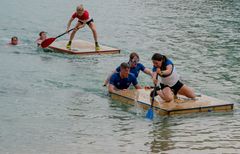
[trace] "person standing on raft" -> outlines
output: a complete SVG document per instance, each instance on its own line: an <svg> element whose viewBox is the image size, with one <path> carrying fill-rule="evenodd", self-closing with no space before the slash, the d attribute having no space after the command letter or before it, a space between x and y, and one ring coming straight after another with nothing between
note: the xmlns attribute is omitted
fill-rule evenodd
<svg viewBox="0 0 240 154"><path fill-rule="evenodd" d="M84 8L82 4L78 6L77 5L76 12L73 13L67 25L67 30L65 31L69 31L72 21L76 18L78 18L78 21L74 29L71 33L69 42L67 43L66 48L70 50L71 49L71 45L72 41L73 40L76 33L79 29L84 27L87 24L92 31L95 42L95 49L96 51L100 50L100 46L99 46L97 38L97 34L96 27L94 23L93 18L90 18L88 11L85 9Z"/></svg>

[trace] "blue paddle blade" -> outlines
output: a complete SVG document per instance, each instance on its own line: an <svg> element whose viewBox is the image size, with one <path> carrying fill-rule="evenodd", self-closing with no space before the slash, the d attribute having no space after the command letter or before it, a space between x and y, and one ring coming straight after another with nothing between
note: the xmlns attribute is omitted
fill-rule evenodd
<svg viewBox="0 0 240 154"><path fill-rule="evenodd" d="M151 120L153 119L153 112L152 108L149 108L148 113L147 111L146 118L147 118Z"/></svg>

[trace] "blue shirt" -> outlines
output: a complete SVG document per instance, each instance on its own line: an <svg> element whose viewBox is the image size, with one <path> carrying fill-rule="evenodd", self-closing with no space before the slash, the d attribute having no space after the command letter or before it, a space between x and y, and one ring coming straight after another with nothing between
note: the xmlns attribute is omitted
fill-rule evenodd
<svg viewBox="0 0 240 154"><path fill-rule="evenodd" d="M132 83L134 86L138 84L137 80L134 74L130 73L129 72L128 78L123 78L123 80L120 76L120 73L115 73L111 76L110 81L109 83L113 85L118 89L127 89Z"/></svg>
<svg viewBox="0 0 240 154"><path fill-rule="evenodd" d="M137 78L139 74L140 70L143 71L145 70L145 66L143 64L139 63L137 63L137 66L133 68L131 66L130 71L131 74L132 72L135 76ZM115 69L117 70L115 71L120 72L120 66Z"/></svg>
<svg viewBox="0 0 240 154"><path fill-rule="evenodd" d="M168 59L167 59L165 63L162 65L168 66L169 65L173 65L172 61ZM153 66L152 71L155 72L156 72L157 68L158 67Z"/></svg>

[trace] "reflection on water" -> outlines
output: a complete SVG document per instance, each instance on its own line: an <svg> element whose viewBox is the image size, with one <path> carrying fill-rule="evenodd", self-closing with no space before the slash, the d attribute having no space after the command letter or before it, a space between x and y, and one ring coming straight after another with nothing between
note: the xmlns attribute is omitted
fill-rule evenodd
<svg viewBox="0 0 240 154"><path fill-rule="evenodd" d="M238 113L234 114L230 112L231 113L212 113L210 114L206 113L202 113L191 115L185 115L176 117L166 118L162 118L160 122L154 124L154 129L149 133L154 140L150 143L146 143L151 145L151 152L159 153L162 152L167 151L175 153L184 153L190 150L194 153L200 150L205 153L210 153L209 149L214 153L219 153L225 152L236 153L239 149L240 146L239 141L239 133L236 133L239 126L239 120L233 120L235 116L239 115ZM222 120L224 119L224 122Z"/></svg>
<svg viewBox="0 0 240 154"><path fill-rule="evenodd" d="M174 148L174 143L172 140L171 142L172 134L171 130L169 130L169 120L166 118L164 118L160 121L162 122L154 123L154 126L153 124L154 130L151 132L148 133L152 135L153 140L150 144L151 152L155 153L159 153L161 152L170 150Z"/></svg>

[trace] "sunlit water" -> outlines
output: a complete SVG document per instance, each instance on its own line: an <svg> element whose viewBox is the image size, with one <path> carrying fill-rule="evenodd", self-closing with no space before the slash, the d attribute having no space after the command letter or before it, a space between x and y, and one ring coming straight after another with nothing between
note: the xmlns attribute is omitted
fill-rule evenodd
<svg viewBox="0 0 240 154"><path fill-rule="evenodd" d="M240 1L236 0L136 0L129 1L125 0L104 0L100 1L90 0L81 1L90 12L95 21L99 35L99 43L119 48L122 50L121 54L114 55L74 56L64 54L45 52L36 48L35 41L39 32L43 30L48 32L48 36L55 36L65 31L67 22L75 7L80 1L72 0L30 0L18 1L1 0L0 7L0 154L39 154L54 153L58 154L93 153L240 153L240 114L239 110L240 94ZM138 108L124 105L119 102L113 101L107 96L107 90L101 85L107 74L122 62L127 61L130 51L136 51L140 54L141 62L151 69L151 57L153 53L158 52L165 54L173 60L184 82L194 88L197 92L235 103L235 111L226 113L202 113L171 117L165 117L155 116L154 121L146 121L145 112ZM76 38L93 41L91 31L87 27L77 34ZM18 36L22 44L13 48L6 45L12 35ZM139 81L142 86L151 84L150 77L140 73ZM68 39L67 35L59 39Z"/></svg>

